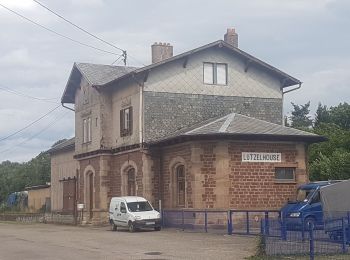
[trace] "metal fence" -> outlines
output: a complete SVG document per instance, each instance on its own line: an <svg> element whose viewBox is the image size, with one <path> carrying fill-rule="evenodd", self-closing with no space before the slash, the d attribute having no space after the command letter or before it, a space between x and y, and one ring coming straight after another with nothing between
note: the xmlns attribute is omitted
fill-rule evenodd
<svg viewBox="0 0 350 260"><path fill-rule="evenodd" d="M268 259L350 259L350 213L337 214L333 214L333 217L325 219L322 223L318 222L310 222L308 218L301 217L292 219L282 218L279 211L256 211L229 210L225 211L203 210L163 210L162 215L163 227L169 227L178 228L188 231L217 233L234 235L234 234L257 235L261 235L260 250ZM289 225L291 220L294 225Z"/></svg>
<svg viewBox="0 0 350 260"><path fill-rule="evenodd" d="M163 227L168 227L179 228L183 230L200 232L223 233L230 234L228 235L236 234L257 235L261 233L261 220L267 221L280 218L280 211L244 210L171 210L163 210L162 215Z"/></svg>
<svg viewBox="0 0 350 260"><path fill-rule="evenodd" d="M264 253L268 256L273 257L277 257L281 259L285 256L290 256L299 257L304 256L313 259L350 259L349 249L350 235L349 224L350 214L349 212L347 217L327 219L322 223L307 222L307 218L298 218L296 222L294 219L294 225L289 225L288 219L280 220L282 219L276 219L262 220L261 223L262 243Z"/></svg>
<svg viewBox="0 0 350 260"><path fill-rule="evenodd" d="M224 233L228 233L228 211L224 211L220 210L216 211L212 210L162 210L162 223L163 227L168 227L179 228L183 230L201 232Z"/></svg>
<svg viewBox="0 0 350 260"><path fill-rule="evenodd" d="M228 233L229 235L236 234L257 235L261 233L261 221L263 221L268 225L268 220L276 220L280 218L280 211L254 210L229 210Z"/></svg>

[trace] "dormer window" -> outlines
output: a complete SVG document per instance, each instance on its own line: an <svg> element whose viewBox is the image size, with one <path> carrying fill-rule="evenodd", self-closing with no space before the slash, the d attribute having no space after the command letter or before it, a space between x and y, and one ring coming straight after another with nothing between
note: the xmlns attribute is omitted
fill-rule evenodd
<svg viewBox="0 0 350 260"><path fill-rule="evenodd" d="M220 85L227 85L227 64L223 63L214 63L204 62L203 65L203 81L205 84Z"/></svg>

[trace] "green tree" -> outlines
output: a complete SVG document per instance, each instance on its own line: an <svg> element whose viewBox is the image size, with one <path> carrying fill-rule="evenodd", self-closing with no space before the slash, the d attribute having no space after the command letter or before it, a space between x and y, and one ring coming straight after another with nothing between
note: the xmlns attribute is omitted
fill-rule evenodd
<svg viewBox="0 0 350 260"><path fill-rule="evenodd" d="M337 106L331 107L329 111L330 117L331 122L338 125L339 126L344 129L350 130L350 105L345 102L346 103L341 103Z"/></svg>
<svg viewBox="0 0 350 260"><path fill-rule="evenodd" d="M19 163L15 162L5 161L0 164L0 203L5 201L10 193L18 191L22 191L25 187L30 186L44 184L50 181L50 158L48 153L43 152L28 162L24 163Z"/></svg>
<svg viewBox="0 0 350 260"><path fill-rule="evenodd" d="M323 104L319 103L315 115L314 123L314 127L318 127L321 123L329 123L330 121L330 117L329 110L328 110L326 105L321 105Z"/></svg>
<svg viewBox="0 0 350 260"><path fill-rule="evenodd" d="M291 126L295 128L307 129L311 127L312 125L312 121L309 114L310 112L310 108L309 110L310 105L310 101L303 105L297 105L292 102L291 104L293 105L293 111L290 113L292 114L290 118L291 122Z"/></svg>
<svg viewBox="0 0 350 260"><path fill-rule="evenodd" d="M309 148L309 160L310 180L317 180L342 179L350 179L350 127L349 123L350 115L350 106L346 103L337 105L328 109L320 104L316 112L313 132L317 134L322 135L328 138L328 141L320 143L312 144Z"/></svg>

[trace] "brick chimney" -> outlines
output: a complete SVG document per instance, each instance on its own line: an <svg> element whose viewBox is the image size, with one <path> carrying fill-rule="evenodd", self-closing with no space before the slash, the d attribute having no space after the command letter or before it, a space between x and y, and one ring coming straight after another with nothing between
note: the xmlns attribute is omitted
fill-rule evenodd
<svg viewBox="0 0 350 260"><path fill-rule="evenodd" d="M229 44L234 46L234 47L238 48L238 34L236 33L234 28L229 28L228 27L227 32L224 36L224 41Z"/></svg>
<svg viewBox="0 0 350 260"><path fill-rule="evenodd" d="M152 51L152 63L156 63L161 61L172 57L173 55L173 46L168 43L164 43L158 42L160 43L155 42L151 47Z"/></svg>

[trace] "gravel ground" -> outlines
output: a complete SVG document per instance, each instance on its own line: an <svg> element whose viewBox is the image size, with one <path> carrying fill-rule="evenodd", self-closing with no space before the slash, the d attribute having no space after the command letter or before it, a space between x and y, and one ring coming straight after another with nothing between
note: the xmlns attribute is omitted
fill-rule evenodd
<svg viewBox="0 0 350 260"><path fill-rule="evenodd" d="M184 232L171 229L166 229L159 232L153 231L143 231L130 233L126 230L120 230L116 232L112 232L109 227L79 227L58 225L42 224L28 224L8 223L2 222L0 225L0 259L51 259L62 259L66 260L75 259L191 259L244 259L254 254L254 249L256 245L256 238L245 236L232 236L215 234L195 233Z"/></svg>

